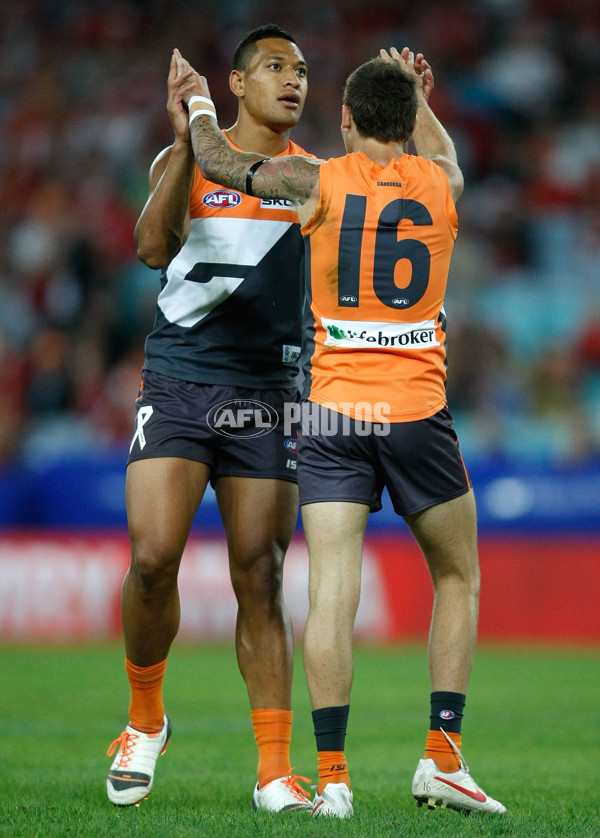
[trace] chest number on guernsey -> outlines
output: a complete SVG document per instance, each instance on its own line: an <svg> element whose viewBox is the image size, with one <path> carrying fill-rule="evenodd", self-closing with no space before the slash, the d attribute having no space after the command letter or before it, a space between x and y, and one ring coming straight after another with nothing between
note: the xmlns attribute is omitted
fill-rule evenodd
<svg viewBox="0 0 600 838"><path fill-rule="evenodd" d="M403 220L410 220L414 225L429 226L433 223L429 210L420 202L410 199L396 199L387 204L380 214L377 225L372 278L375 293L381 302L394 309L406 309L416 304L424 295L428 285L430 272L430 252L426 245L417 239L403 238L398 240L398 225ZM360 269L361 247L367 203L366 196L348 194L346 199L339 240L338 305L345 307L357 307L359 303ZM395 283L394 272L397 262L403 259L409 260L412 270L410 282L405 288L399 288Z"/></svg>

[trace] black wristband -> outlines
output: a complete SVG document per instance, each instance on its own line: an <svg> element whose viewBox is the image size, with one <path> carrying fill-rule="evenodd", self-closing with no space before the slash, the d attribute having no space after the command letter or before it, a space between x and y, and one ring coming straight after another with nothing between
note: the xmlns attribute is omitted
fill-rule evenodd
<svg viewBox="0 0 600 838"><path fill-rule="evenodd" d="M265 162L270 158L266 158L256 162L248 169L246 177L245 185L246 189L245 190L247 195L254 196L252 188L252 181L255 173L258 168Z"/></svg>

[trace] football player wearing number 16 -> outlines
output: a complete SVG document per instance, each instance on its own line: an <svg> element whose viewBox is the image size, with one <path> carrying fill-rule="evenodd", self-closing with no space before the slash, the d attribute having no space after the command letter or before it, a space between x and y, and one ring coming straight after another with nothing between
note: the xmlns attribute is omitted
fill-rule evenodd
<svg viewBox="0 0 600 838"><path fill-rule="evenodd" d="M297 156L276 159L232 150L218 129L206 79L192 71L194 82L188 95L192 144L199 169L208 179L262 198L288 198L296 205L306 248L306 310L303 344L305 410L299 442L299 490L310 561L310 607L304 637L304 658L318 752L319 784L313 803L314 816L349 817L353 812L353 796L344 750L353 674L353 626L359 600L363 540L369 512L380 508L382 488L387 485L396 512L403 517L423 552L433 583L434 601L429 640L430 722L423 756L413 777L412 792L418 803L502 815L506 808L475 784L461 755L461 725L476 642L480 579L474 498L447 406L444 295L457 225L455 205L464 184L452 141L428 105L434 77L424 55L392 48L356 69L347 80L343 99L341 128L347 155L321 163ZM363 421L381 413L381 403L386 403L388 424ZM407 142L412 135L417 155L407 154ZM184 73L192 70L176 52Z"/></svg>

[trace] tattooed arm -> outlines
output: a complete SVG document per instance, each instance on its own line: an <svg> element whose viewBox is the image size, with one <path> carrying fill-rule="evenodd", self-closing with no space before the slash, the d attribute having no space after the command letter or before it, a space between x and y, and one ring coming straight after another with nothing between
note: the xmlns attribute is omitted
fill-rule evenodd
<svg viewBox="0 0 600 838"><path fill-rule="evenodd" d="M318 202L319 194L319 174L320 162L297 155L274 158L268 158L256 153L239 151L231 147L219 129L213 104L205 77L199 75L176 50L174 54L177 60L183 101L190 107L190 129L192 145L196 162L203 176L208 180L242 192L248 192L247 172L257 163L262 164L254 171L251 183L251 194L261 198L278 198L291 200L296 206L300 220L303 224L311 216ZM204 101L189 103L192 97L203 97ZM194 118L194 111L205 111Z"/></svg>
<svg viewBox="0 0 600 838"><path fill-rule="evenodd" d="M260 167L256 169L252 179L252 194L261 198L287 198L300 207L307 203L316 185L318 185L320 163L298 155L275 158L266 158L262 155L234 150L226 140L213 118L203 115L193 120L191 124L191 135L195 158L199 168L205 178L242 192L247 192L247 171L255 164L261 162Z"/></svg>

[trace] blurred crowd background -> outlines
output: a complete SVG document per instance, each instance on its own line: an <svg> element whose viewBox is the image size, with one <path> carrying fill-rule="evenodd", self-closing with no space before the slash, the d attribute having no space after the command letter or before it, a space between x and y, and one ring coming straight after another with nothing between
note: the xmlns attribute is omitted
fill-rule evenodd
<svg viewBox="0 0 600 838"><path fill-rule="evenodd" d="M165 107L168 64L175 45L208 78L223 128L235 121L236 106L227 86L234 46L251 27L273 21L293 33L309 64L309 95L303 118L292 138L320 157L344 153L339 132L341 90L348 72L384 47L408 45L429 57L437 81L431 104L455 141L467 184L459 205L459 236L452 265L447 302L449 341L449 396L465 455L504 461L561 464L600 462L600 4L595 0L432 0L424 4L394 0L309 0L296 4L259 0L102 0L0 0L0 467L129 448L145 338L152 325L160 275L137 261L132 229L147 197L148 169L155 155L173 138Z"/></svg>

